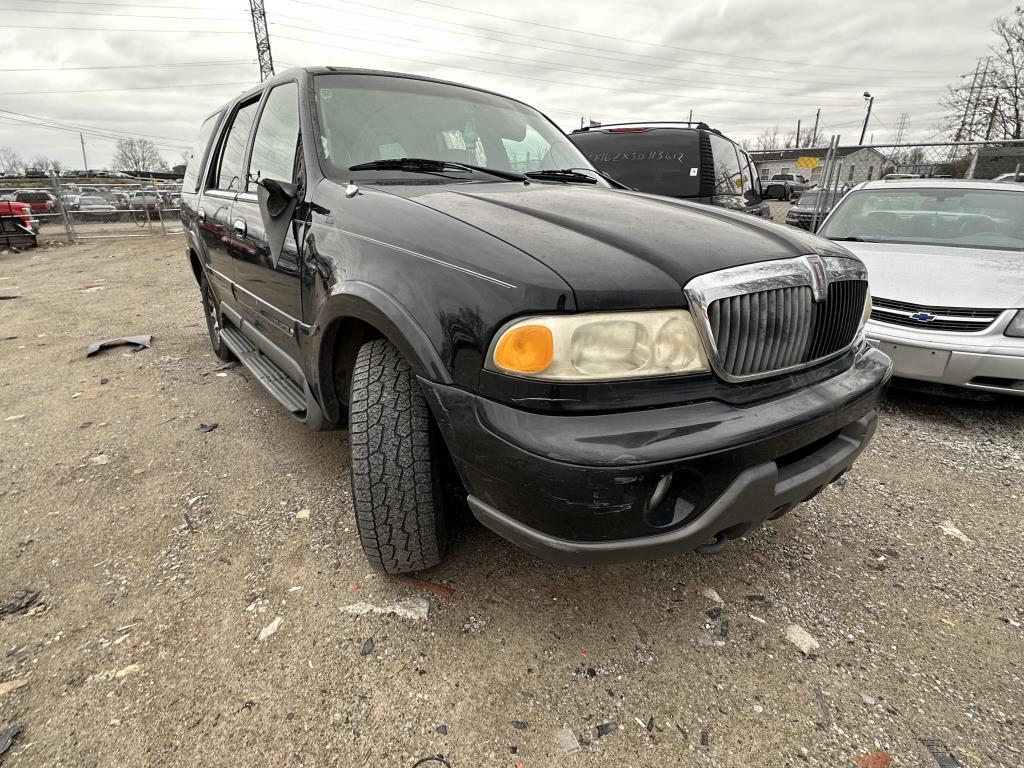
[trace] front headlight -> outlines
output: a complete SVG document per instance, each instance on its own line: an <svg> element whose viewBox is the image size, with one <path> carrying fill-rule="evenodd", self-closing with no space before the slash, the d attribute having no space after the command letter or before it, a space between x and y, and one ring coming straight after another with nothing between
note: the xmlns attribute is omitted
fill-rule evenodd
<svg viewBox="0 0 1024 768"><path fill-rule="evenodd" d="M1007 337L1015 337L1019 338L1024 337L1024 309L1018 310L1008 325L1004 333Z"/></svg>
<svg viewBox="0 0 1024 768"><path fill-rule="evenodd" d="M593 381L695 373L709 371L707 358L692 317L687 310L591 313L572 315L531 317L519 320L502 331L492 346L488 367L501 372L528 378L549 381Z"/></svg>

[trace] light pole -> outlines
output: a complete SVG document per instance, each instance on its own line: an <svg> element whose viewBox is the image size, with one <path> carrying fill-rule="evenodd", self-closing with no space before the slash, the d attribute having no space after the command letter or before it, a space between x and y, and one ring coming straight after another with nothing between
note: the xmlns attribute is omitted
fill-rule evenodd
<svg viewBox="0 0 1024 768"><path fill-rule="evenodd" d="M862 95L867 103L866 113L860 138L859 145L863 145L866 132L873 104L874 98L869 92L865 91Z"/></svg>

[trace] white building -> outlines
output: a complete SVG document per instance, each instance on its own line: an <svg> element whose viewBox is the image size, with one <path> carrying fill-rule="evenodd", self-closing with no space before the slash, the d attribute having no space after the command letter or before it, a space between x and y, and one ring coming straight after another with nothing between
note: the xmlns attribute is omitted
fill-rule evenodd
<svg viewBox="0 0 1024 768"><path fill-rule="evenodd" d="M798 148L779 150L756 150L750 152L762 182L767 181L773 174L790 173L802 175L811 182L820 183L827 148ZM877 150L867 147L838 147L835 153L835 163L840 164L838 182L840 186L853 185L864 181L880 179L883 174L886 158Z"/></svg>

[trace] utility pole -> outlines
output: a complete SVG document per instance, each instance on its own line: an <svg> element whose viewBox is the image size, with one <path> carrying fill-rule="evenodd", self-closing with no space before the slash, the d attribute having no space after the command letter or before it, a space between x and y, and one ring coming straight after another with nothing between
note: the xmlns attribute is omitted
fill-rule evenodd
<svg viewBox="0 0 1024 768"><path fill-rule="evenodd" d="M997 94L992 111L990 114L985 135L985 140L989 141L996 115L999 108L1000 97Z"/></svg>
<svg viewBox="0 0 1024 768"><path fill-rule="evenodd" d="M261 81L264 81L274 76L274 70L269 33L265 13L264 0L249 0L254 34L260 71Z"/></svg>
<svg viewBox="0 0 1024 768"><path fill-rule="evenodd" d="M801 125L801 121L802 120L798 119L796 131L795 147L798 148L800 147Z"/></svg>
<svg viewBox="0 0 1024 768"><path fill-rule="evenodd" d="M818 107L816 114L814 126L811 139L809 146L816 146L818 140L817 136L821 110Z"/></svg>
<svg viewBox="0 0 1024 768"><path fill-rule="evenodd" d="M688 122L691 123L692 123L693 111L694 110L690 109L689 114Z"/></svg>
<svg viewBox="0 0 1024 768"><path fill-rule="evenodd" d="M867 102L867 108L865 117L859 142L859 145L863 145L866 132L873 104L874 97L869 92L865 91L863 95L864 98Z"/></svg>
<svg viewBox="0 0 1024 768"><path fill-rule="evenodd" d="M80 138L83 158L84 170L88 174L88 163L86 157L86 153L84 141L84 137L82 133L80 133Z"/></svg>

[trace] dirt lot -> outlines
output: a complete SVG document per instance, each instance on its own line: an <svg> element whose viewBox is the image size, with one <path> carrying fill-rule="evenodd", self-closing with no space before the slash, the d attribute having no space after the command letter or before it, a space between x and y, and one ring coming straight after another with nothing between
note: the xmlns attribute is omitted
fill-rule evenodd
<svg viewBox="0 0 1024 768"><path fill-rule="evenodd" d="M473 524L458 532L446 563L423 577L454 591L448 596L369 572L353 532L344 433L311 433L289 419L242 369L220 371L207 341L196 287L183 258L180 237L54 247L0 258L0 297L0 338L0 608L22 588L41 591L35 607L0 618L0 750L7 726L22 725L3 766L411 766L421 757L441 754L454 766L854 766L885 767L887 752L898 766L1024 766L1024 605L1022 544L1024 411L1019 403L974 404L893 393L876 440L845 483L712 558L695 555L623 567L568 569L536 560ZM135 353L123 347L84 358L89 341L129 334L153 334L153 348ZM785 634L797 624L820 645L805 656ZM430 609L425 619L357 612L400 603L409 612ZM564 727L582 747L570 755L558 741ZM277 616L278 632L258 639Z"/></svg>

